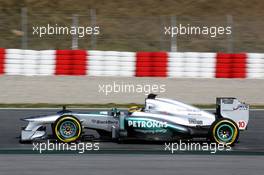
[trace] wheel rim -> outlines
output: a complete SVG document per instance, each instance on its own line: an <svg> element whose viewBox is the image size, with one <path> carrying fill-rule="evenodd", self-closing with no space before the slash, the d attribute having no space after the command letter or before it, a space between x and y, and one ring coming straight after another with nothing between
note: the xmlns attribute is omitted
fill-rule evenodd
<svg viewBox="0 0 264 175"><path fill-rule="evenodd" d="M222 124L224 125L220 125L217 129L217 136L220 141L225 142L229 142L233 139L234 135L234 128L231 126L227 124Z"/></svg>
<svg viewBox="0 0 264 175"><path fill-rule="evenodd" d="M63 121L60 126L59 128L59 132L62 137L66 139L74 137L77 133L77 128L76 123L75 123L72 121Z"/></svg>

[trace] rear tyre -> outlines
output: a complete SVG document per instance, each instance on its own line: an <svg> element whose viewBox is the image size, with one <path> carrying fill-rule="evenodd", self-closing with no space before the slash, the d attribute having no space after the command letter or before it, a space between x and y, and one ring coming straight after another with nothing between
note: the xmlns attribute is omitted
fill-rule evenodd
<svg viewBox="0 0 264 175"><path fill-rule="evenodd" d="M237 141L239 137L239 129L236 123L233 121L229 119L225 118L223 118L216 120L212 125L210 131L211 137L211 141L215 142L219 144L221 143L221 144L233 146Z"/></svg>
<svg viewBox="0 0 264 175"><path fill-rule="evenodd" d="M66 115L59 118L58 118L54 124L54 129L53 129L56 139L65 143L72 142L74 142L80 138L82 131L82 127L80 121L75 117L70 115Z"/></svg>

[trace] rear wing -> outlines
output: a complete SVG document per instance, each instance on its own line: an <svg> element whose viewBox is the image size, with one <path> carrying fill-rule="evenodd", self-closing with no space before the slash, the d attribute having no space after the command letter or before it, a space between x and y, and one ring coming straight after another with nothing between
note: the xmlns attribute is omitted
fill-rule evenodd
<svg viewBox="0 0 264 175"><path fill-rule="evenodd" d="M247 126L249 119L249 105L245 103L241 102L237 99L233 97L219 97L217 98L216 99L216 112L218 116L231 119L235 122L236 122L240 130L244 130L248 127Z"/></svg>

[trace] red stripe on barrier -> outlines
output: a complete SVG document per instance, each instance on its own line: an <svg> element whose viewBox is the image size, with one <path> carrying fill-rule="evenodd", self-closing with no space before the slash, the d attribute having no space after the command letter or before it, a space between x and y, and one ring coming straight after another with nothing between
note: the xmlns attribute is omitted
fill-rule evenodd
<svg viewBox="0 0 264 175"><path fill-rule="evenodd" d="M4 69L5 55L5 49L4 48L0 48L0 74L4 74Z"/></svg>
<svg viewBox="0 0 264 175"><path fill-rule="evenodd" d="M139 77L166 77L167 75L167 68L168 56L166 52L137 52L136 57L136 76Z"/></svg>
<svg viewBox="0 0 264 175"><path fill-rule="evenodd" d="M71 55L72 50L56 50L56 55Z"/></svg>
<svg viewBox="0 0 264 175"><path fill-rule="evenodd" d="M86 64L87 60L86 62L86 52L81 52L83 51L78 50L78 52L75 52L75 54L78 53L78 55L73 55L73 66L72 66L73 68L72 75L86 75L86 66L87 68Z"/></svg>
<svg viewBox="0 0 264 175"><path fill-rule="evenodd" d="M247 58L246 54L242 53L235 54L219 53L217 55L216 69L215 72L215 77L218 78L246 78L246 70Z"/></svg>
<svg viewBox="0 0 264 175"><path fill-rule="evenodd" d="M72 50L72 53L75 55L86 55L86 50Z"/></svg>
<svg viewBox="0 0 264 175"><path fill-rule="evenodd" d="M232 63L230 57L231 59L231 54L223 53L217 53L216 59L215 74L215 78L231 78L231 73Z"/></svg>
<svg viewBox="0 0 264 175"><path fill-rule="evenodd" d="M69 50L56 50L56 67L55 74L58 75L70 75L70 71L71 59L70 55L71 51Z"/></svg>
<svg viewBox="0 0 264 175"><path fill-rule="evenodd" d="M157 77L166 77L167 75L168 57L167 52L153 52L152 55L152 60L153 58L152 65L152 76Z"/></svg>
<svg viewBox="0 0 264 175"><path fill-rule="evenodd" d="M138 77L142 77L151 76L151 53L149 52L137 52L136 55L136 71L135 75Z"/></svg>
<svg viewBox="0 0 264 175"><path fill-rule="evenodd" d="M85 50L57 50L56 53L56 69L55 74L58 75L86 75L86 65L87 59L86 57L87 55Z"/></svg>
<svg viewBox="0 0 264 175"><path fill-rule="evenodd" d="M232 67L231 78L246 78L246 69L247 57L245 53L240 53L236 54L232 54Z"/></svg>

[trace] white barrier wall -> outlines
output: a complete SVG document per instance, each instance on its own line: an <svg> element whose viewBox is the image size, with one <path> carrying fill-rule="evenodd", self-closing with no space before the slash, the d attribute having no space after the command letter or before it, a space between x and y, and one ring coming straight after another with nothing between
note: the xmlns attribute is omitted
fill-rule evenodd
<svg viewBox="0 0 264 175"><path fill-rule="evenodd" d="M168 57L169 58L168 75L169 77L184 78L214 78L215 76L215 72L216 54L214 53L200 53L190 52L180 53L170 52Z"/></svg>
<svg viewBox="0 0 264 175"><path fill-rule="evenodd" d="M135 60L136 62L135 53L133 52L126 52L106 51L89 51L87 58L87 75L94 76L119 76L132 77L134 76L135 68Z"/></svg>
<svg viewBox="0 0 264 175"><path fill-rule="evenodd" d="M35 50L7 49L1 49L0 60L0 74L11 75L20 75L31 76L40 75L44 76L59 75L76 75L99 76L119 76L123 77L150 76L176 78L258 78L264 78L264 53L233 54L217 53L195 52L141 52L141 54L134 52L105 51L91 50L87 51L79 50L43 50L39 51ZM156 74L150 71L157 71ZM67 68L67 71L62 70Z"/></svg>
<svg viewBox="0 0 264 175"><path fill-rule="evenodd" d="M249 53L247 59L247 77L250 78L264 78L264 54L256 53Z"/></svg>

